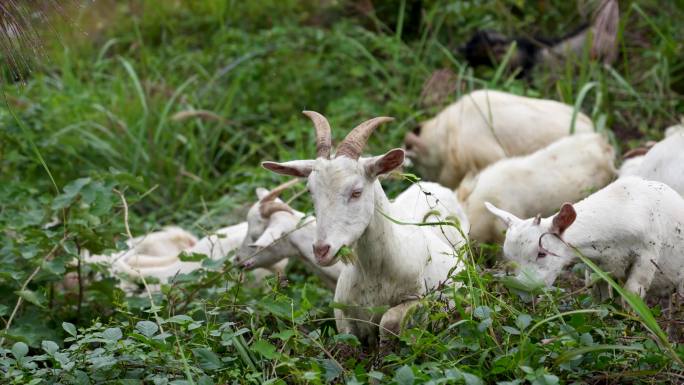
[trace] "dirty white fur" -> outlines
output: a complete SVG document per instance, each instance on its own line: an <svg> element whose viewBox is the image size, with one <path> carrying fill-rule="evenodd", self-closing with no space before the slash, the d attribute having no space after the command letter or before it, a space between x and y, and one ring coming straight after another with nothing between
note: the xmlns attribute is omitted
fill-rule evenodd
<svg viewBox="0 0 684 385"><path fill-rule="evenodd" d="M161 282L166 283L178 274L186 274L201 268L201 262L181 261L179 257L180 252L202 254L214 260L223 258L238 249L247 233L247 222L222 228L196 242L190 247L182 247L188 244L187 240L195 237L186 231L175 227L170 227L158 232L135 238L128 244L134 246L130 249L110 255L94 255L84 254L86 263L104 263L109 266L112 273L122 278L121 288L129 292L134 292L137 285L131 281L139 281L141 276L155 278ZM283 273L287 260L266 268L254 270L255 279L259 281L267 276L277 273ZM159 285L152 285L153 290L159 290Z"/></svg>
<svg viewBox="0 0 684 385"><path fill-rule="evenodd" d="M274 212L269 218L264 218L260 211L260 200L248 210L247 219L248 229L238 253L238 258L241 262L243 267L250 270L272 266L287 258L293 257L303 262L307 269L318 276L325 285L334 290L343 265L339 263L328 266L320 266L316 263L312 248L316 231L316 223L314 217L307 217L302 213L295 210ZM263 189L258 189L257 194L260 199L270 192Z"/></svg>
<svg viewBox="0 0 684 385"><path fill-rule="evenodd" d="M449 106L432 119L422 123L419 138L421 145L411 147L415 154L409 153L415 163L420 175L429 180L434 180L448 187L455 188L468 173L474 174L502 158L529 154L570 133L573 107L556 101L524 97L498 91L486 90L479 90L463 96L455 103ZM576 117L575 132L593 132L593 124L587 116L579 112Z"/></svg>
<svg viewBox="0 0 684 385"><path fill-rule="evenodd" d="M684 197L684 134L679 131L672 131L670 135L651 148L641 159L639 166L634 170L632 175L640 176L646 179L662 182L668 185Z"/></svg>
<svg viewBox="0 0 684 385"><path fill-rule="evenodd" d="M155 256L175 255L194 246L198 240L194 235L179 227L175 226L168 226L159 231L152 232L142 236L131 239L127 243L132 252L138 254L145 254Z"/></svg>
<svg viewBox="0 0 684 385"><path fill-rule="evenodd" d="M501 208L523 218L532 217L538 214L545 216L552 214L565 202L575 202L602 188L613 180L615 175L614 158L614 150L600 134L589 133L565 137L530 155L505 159L491 165L470 181L464 181L458 191L472 225L470 238L482 242L503 242L506 227L486 209L484 202L488 201Z"/></svg>
<svg viewBox="0 0 684 385"><path fill-rule="evenodd" d="M362 340L372 344L376 342L379 332L382 339L387 337L386 331L398 332L405 314L416 300L428 290L448 281L448 274L451 270L460 271L464 265L454 254L454 250L445 237L426 226L397 225L386 217L401 218L406 215L403 207L391 204L376 177L402 165L404 154L401 149L394 149L384 155L356 160L343 156L332 159L301 160L276 164L269 162L265 166L272 170L289 175L308 176L308 186L313 200L317 221L315 246L320 248L327 245L328 249L315 256L319 264L329 266L337 262L337 252L344 246L352 247L356 255L356 261L345 266L338 280L334 300L345 308L335 308L336 323L339 333L352 333ZM374 313L370 308L388 306L389 310L383 314ZM440 218L457 214L445 209L440 213ZM464 239L460 237L456 247L464 243Z"/></svg>
<svg viewBox="0 0 684 385"><path fill-rule="evenodd" d="M642 296L662 296L677 290L682 294L684 286L684 199L665 184L636 177L621 178L575 205L576 219L560 236L564 242L575 247L583 254L617 279L626 281L625 288ZM518 262L521 267L530 267L537 271L547 284L551 286L564 267L580 261L573 250L553 235L544 236L542 241L543 247L555 255L548 254L539 249L538 243L541 235L552 230L553 217L542 219L540 224L534 224L534 219L522 220L511 214L490 205L492 212L509 224L504 247L504 255L507 259Z"/></svg>

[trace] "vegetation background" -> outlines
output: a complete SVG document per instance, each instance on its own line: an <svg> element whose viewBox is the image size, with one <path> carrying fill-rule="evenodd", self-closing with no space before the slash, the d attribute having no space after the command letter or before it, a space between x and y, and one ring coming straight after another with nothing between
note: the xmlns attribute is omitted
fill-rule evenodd
<svg viewBox="0 0 684 385"><path fill-rule="evenodd" d="M79 2L74 0L45 10L49 23L36 25L42 39L37 54L25 51L15 65L4 49L0 141L0 380L1 384L139 384L305 383L568 384L684 383L684 346L675 333L683 327L681 307L674 317L665 317L660 305L621 307L618 302L597 303L586 289L544 290L532 283L515 287L486 267L494 251L482 248L463 275L464 288L440 293L453 297L457 306L444 311L437 292L425 299L427 311L414 315L415 328L409 328L389 352L360 347L353 336L336 334L332 317L332 294L298 265L291 264L285 282L272 279L260 285L241 283L243 274L229 264L206 264L206 269L178 279L153 296L126 297L102 268L69 264L84 247L98 254L122 249L125 235L121 192L130 204L130 225L135 235L175 223L199 235L242 220L258 186L273 187L284 180L257 167L260 161L311 157L314 151L311 124L299 112L308 108L326 113L338 141L354 125L372 116L387 115L398 119L375 133L367 150L376 154L400 143L408 130L469 90L485 88L559 100L580 107L602 129L612 133L616 147L626 149L646 139L661 139L664 127L677 123L684 112L684 1L620 1L619 59L610 67L584 59L579 65L537 69L528 82L502 69L473 69L466 66L456 49L478 29L487 28L514 35L561 36L588 19L596 1L311 0L149 0ZM452 71L445 99L426 100L423 84L439 68ZM83 278L74 288L63 288L63 275L74 270ZM406 183L386 181L388 190L398 192ZM298 208L311 211L308 199L299 198ZM674 337L662 333L668 326Z"/></svg>

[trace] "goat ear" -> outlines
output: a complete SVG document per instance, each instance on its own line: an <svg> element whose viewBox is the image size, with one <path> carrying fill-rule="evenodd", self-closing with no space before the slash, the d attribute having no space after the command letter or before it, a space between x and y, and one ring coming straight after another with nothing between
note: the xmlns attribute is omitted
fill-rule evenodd
<svg viewBox="0 0 684 385"><path fill-rule="evenodd" d="M554 217L552 221L552 225L550 231L551 232L560 236L576 219L576 213L571 203L564 203L561 208L559 212Z"/></svg>
<svg viewBox="0 0 684 385"><path fill-rule="evenodd" d="M391 150L383 155L374 157L367 160L365 166L366 171L370 176L375 177L379 175L387 173L403 165L405 157L405 150L398 148L396 148Z"/></svg>
<svg viewBox="0 0 684 385"><path fill-rule="evenodd" d="M255 191L256 194L258 199L260 200L264 198L265 196L269 194L269 190L266 189L261 187L257 187Z"/></svg>
<svg viewBox="0 0 684 385"><path fill-rule="evenodd" d="M517 224L522 221L522 220L513 214L504 210L498 208L489 202L484 202L485 206L489 211L500 219L506 226L510 228L512 226Z"/></svg>
<svg viewBox="0 0 684 385"><path fill-rule="evenodd" d="M314 160L296 160L280 163L267 161L262 163L262 167L267 169L278 174L299 177L308 177L312 170L315 162Z"/></svg>

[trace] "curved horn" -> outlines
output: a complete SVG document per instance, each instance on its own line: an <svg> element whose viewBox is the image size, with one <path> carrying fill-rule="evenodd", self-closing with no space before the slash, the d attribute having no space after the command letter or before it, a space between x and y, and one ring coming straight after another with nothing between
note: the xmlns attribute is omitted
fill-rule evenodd
<svg viewBox="0 0 684 385"><path fill-rule="evenodd" d="M274 213L279 211L283 211L291 213L293 212L292 210L286 203L282 202L269 201L261 204L259 208L260 213L263 218L268 218Z"/></svg>
<svg viewBox="0 0 684 385"><path fill-rule="evenodd" d="M295 178L276 187L260 200L261 203L266 203L274 200L279 197L282 192L293 186L299 182L299 178Z"/></svg>
<svg viewBox="0 0 684 385"><path fill-rule="evenodd" d="M353 129L345 138L341 144L337 147L336 157L342 156L346 156L353 159L358 159L370 135L379 124L395 120L394 118L388 117L376 117L362 123Z"/></svg>
<svg viewBox="0 0 684 385"><path fill-rule="evenodd" d="M303 111L304 114L311 119L314 124L316 132L317 158L323 157L321 158L329 159L332 145L331 132L331 128L327 119L320 113L313 111Z"/></svg>

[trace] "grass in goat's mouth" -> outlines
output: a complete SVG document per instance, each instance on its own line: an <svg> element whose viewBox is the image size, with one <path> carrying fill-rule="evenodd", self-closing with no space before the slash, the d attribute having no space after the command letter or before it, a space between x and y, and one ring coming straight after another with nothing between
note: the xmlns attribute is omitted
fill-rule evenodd
<svg viewBox="0 0 684 385"><path fill-rule="evenodd" d="M350 247L346 246L342 246L334 256L340 258L341 261L346 264L350 264L354 263L357 259L357 257L353 250Z"/></svg>

